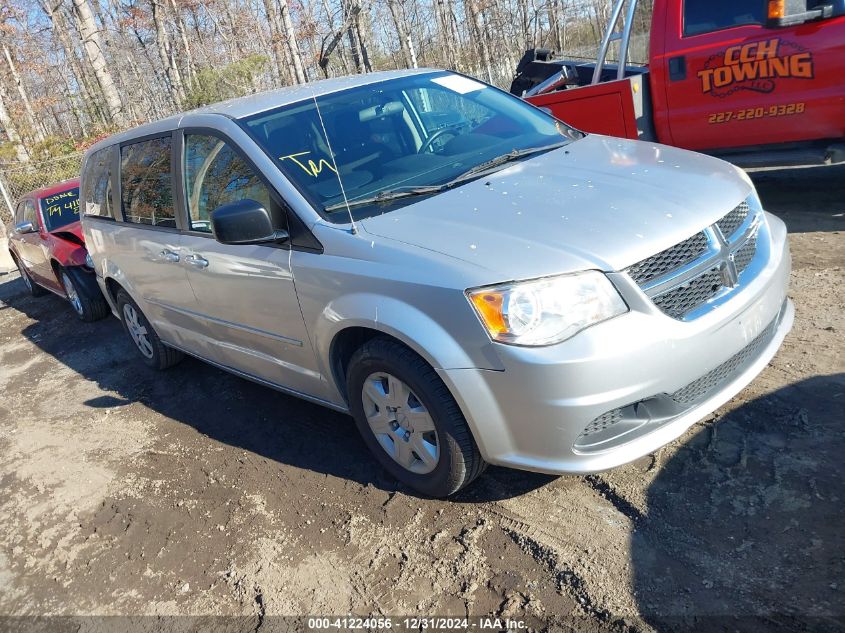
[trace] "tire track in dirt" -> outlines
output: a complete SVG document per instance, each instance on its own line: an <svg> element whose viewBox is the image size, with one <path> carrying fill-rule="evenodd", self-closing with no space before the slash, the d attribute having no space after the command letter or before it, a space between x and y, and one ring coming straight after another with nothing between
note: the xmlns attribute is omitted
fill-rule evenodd
<svg viewBox="0 0 845 633"><path fill-rule="evenodd" d="M625 554L627 539L642 517L634 505L615 491L611 494L609 485L601 486L584 478L567 477L558 479L549 485L517 498L508 498L484 504L483 508L496 523L497 527L519 546L522 552L542 565L559 590L571 598L580 614L592 621L599 630L628 631L642 630L640 623L633 624L637 614L635 603L625 579L630 576L629 563ZM507 493L492 476L485 485L502 494Z"/></svg>

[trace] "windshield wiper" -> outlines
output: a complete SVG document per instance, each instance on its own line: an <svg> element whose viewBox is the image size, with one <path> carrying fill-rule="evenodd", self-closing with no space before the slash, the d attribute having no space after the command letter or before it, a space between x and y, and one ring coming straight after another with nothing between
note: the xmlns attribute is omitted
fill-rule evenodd
<svg viewBox="0 0 845 633"><path fill-rule="evenodd" d="M464 172L442 186L449 187L489 171L507 163L512 162L527 156L539 153L550 151L561 147L572 142L568 140L544 146L527 148L519 150L513 150L510 152L493 158L477 165Z"/></svg>
<svg viewBox="0 0 845 633"><path fill-rule="evenodd" d="M373 196L351 200L326 207L325 211L329 213L339 210L361 206L386 202L403 198L440 193L457 185L480 176L505 164L533 154L554 150L572 142L568 140L544 146L527 148L506 153L476 165L443 184L402 188L383 191Z"/></svg>
<svg viewBox="0 0 845 633"><path fill-rule="evenodd" d="M343 202L325 207L325 211L329 213L339 210L361 206L372 204L376 204L403 198L429 194L439 193L444 190L445 185L432 185L428 186L410 187L406 189L398 189L382 191L373 196L351 200L347 202Z"/></svg>

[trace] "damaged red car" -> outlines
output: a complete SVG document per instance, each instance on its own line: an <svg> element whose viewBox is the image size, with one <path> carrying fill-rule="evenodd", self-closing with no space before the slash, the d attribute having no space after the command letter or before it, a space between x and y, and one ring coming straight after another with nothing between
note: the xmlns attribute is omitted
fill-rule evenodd
<svg viewBox="0 0 845 633"><path fill-rule="evenodd" d="M9 236L9 251L29 292L34 296L40 296L50 291L68 300L79 318L84 321L93 321L103 318L110 312L97 283L91 260L86 249L79 219L79 179L73 179L30 192L21 197L15 209L14 226Z"/></svg>

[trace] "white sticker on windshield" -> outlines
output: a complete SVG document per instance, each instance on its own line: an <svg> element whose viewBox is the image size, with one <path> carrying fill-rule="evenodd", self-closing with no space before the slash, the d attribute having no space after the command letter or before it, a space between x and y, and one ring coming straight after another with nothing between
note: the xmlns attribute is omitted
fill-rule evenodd
<svg viewBox="0 0 845 633"><path fill-rule="evenodd" d="M432 79L433 82L438 84L459 94L463 94L484 88L484 84L463 76L457 75L448 75Z"/></svg>

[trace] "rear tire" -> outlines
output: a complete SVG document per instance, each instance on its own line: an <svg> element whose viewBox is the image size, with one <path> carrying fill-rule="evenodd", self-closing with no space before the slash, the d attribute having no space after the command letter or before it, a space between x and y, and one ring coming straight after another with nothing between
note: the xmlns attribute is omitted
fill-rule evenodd
<svg viewBox="0 0 845 633"><path fill-rule="evenodd" d="M34 297L39 297L45 295L48 291L40 286L33 280L20 261L17 256L13 256L13 259L18 269L20 275L30 295Z"/></svg>
<svg viewBox="0 0 845 633"><path fill-rule="evenodd" d="M84 322L93 322L103 318L109 314L109 306L99 289L94 281L95 288L91 287L91 281L84 278L85 273L75 268L68 268L58 267L57 273L70 303L78 318Z"/></svg>
<svg viewBox="0 0 845 633"><path fill-rule="evenodd" d="M467 486L481 474L486 466L460 408L434 369L419 355L395 340L379 337L366 342L350 359L347 372L347 390L351 411L365 443L384 468L399 481L428 496L447 497Z"/></svg>
<svg viewBox="0 0 845 633"><path fill-rule="evenodd" d="M123 326L146 365L156 370L164 370L180 362L184 356L180 351L163 344L153 328L138 306L124 290L119 290L116 297L117 307Z"/></svg>

